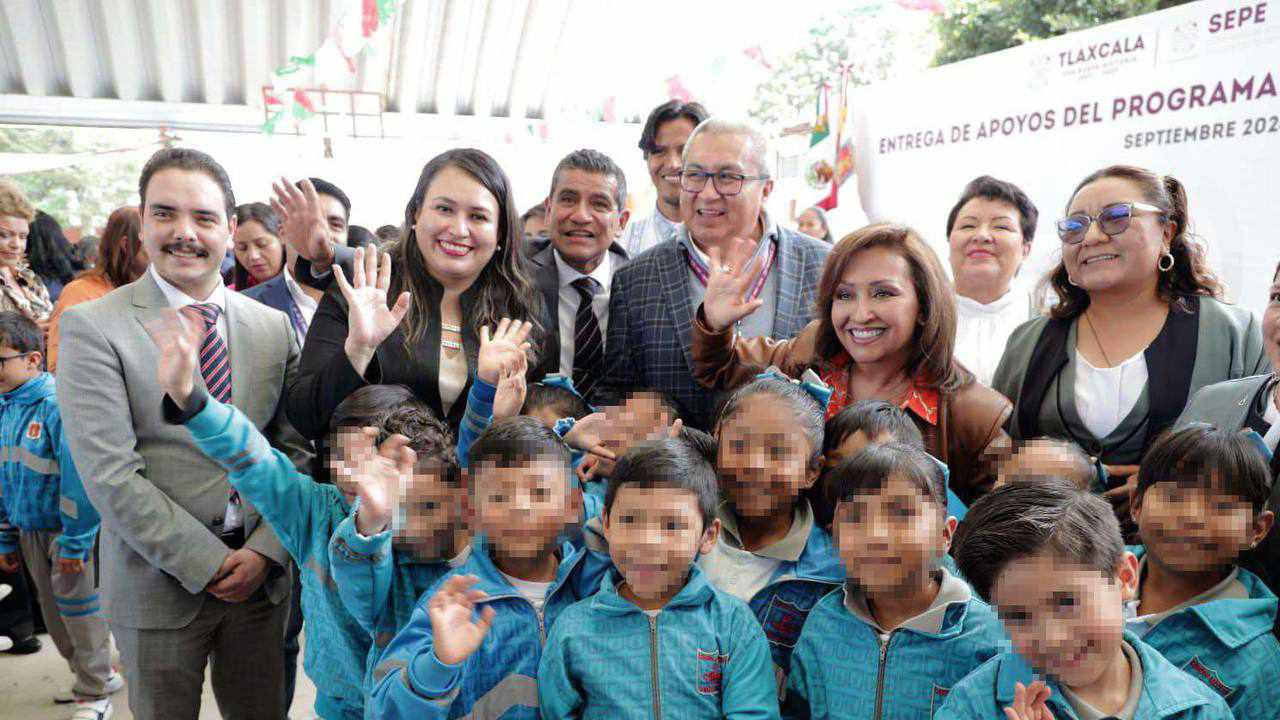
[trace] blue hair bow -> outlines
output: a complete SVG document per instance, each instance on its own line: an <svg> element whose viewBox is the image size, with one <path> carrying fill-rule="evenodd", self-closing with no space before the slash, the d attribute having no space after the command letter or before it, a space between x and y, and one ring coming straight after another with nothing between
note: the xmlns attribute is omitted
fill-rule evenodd
<svg viewBox="0 0 1280 720"><path fill-rule="evenodd" d="M833 391L812 369L807 369L799 380L786 376L777 366L771 366L755 377L756 380L767 379L779 380L798 385L808 394L815 399L822 408L826 410Z"/></svg>
<svg viewBox="0 0 1280 720"><path fill-rule="evenodd" d="M568 391L586 402L585 399L576 388L571 378L561 374L550 374L543 377L538 383L549 387L553 387ZM590 403L586 403L591 413L598 411Z"/></svg>
<svg viewBox="0 0 1280 720"><path fill-rule="evenodd" d="M1261 452L1263 457L1267 462L1271 461L1273 454L1271 450L1266 443L1264 437L1256 431L1252 429L1242 430L1242 434Z"/></svg>

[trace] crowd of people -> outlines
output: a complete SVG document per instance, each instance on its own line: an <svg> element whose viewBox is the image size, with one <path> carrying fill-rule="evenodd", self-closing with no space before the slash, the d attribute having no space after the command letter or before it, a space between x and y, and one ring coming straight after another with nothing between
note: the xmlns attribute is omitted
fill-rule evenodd
<svg viewBox="0 0 1280 720"><path fill-rule="evenodd" d="M1024 272L1041 211L1014 182L982 175L963 188L947 218L945 259L910 226L880 222L839 235L820 208L804 209L793 229L772 214L769 139L757 128L676 99L653 109L638 141L658 200L634 218L622 169L598 150L571 151L551 172L545 201L520 215L504 169L481 149L451 149L427 161L399 219L372 232L351 224L352 201L332 180L279 178L269 197L237 206L231 179L213 157L192 148L163 148L141 170L138 204L110 214L92 267L76 274L66 240L12 184L0 187L0 640L12 655L38 651L38 618L75 678L64 695L76 720L109 720L123 688L134 718L195 720L207 668L223 717L281 720L293 701L300 647L319 718L1001 718L1015 719L1280 718L1280 542L1273 531L1280 438L1280 266L1262 318L1230 303L1191 226L1190 198L1175 177L1120 164L1089 172L1061 203L1060 258L1035 293Z"/></svg>

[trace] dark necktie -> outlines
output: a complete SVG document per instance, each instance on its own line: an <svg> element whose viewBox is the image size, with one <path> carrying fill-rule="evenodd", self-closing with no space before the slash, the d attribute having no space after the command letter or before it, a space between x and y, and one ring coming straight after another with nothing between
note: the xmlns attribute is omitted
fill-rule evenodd
<svg viewBox="0 0 1280 720"><path fill-rule="evenodd" d="M604 345L598 321L594 312L592 300L596 292L597 283L593 278L583 276L571 283L580 296L575 322L573 365L573 383L583 397L589 397L596 384L604 377Z"/></svg>
<svg viewBox="0 0 1280 720"><path fill-rule="evenodd" d="M198 303L185 306L183 310L194 314L203 325L204 333L199 352L200 370L209 394L220 402L229 403L232 395L232 383L228 349L224 340L218 332L217 321L222 309L218 306L210 303Z"/></svg>

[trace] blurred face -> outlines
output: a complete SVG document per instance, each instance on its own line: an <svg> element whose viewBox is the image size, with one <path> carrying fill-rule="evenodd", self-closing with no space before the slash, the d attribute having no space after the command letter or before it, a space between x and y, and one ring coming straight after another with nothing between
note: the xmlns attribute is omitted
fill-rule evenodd
<svg viewBox="0 0 1280 720"><path fill-rule="evenodd" d="M1242 498L1196 483L1169 480L1155 483L1133 499L1132 514L1151 559L1172 572L1194 574L1222 571L1234 564L1240 553L1262 539L1270 528L1272 521L1271 512L1265 512L1256 516L1250 504Z"/></svg>
<svg viewBox="0 0 1280 720"><path fill-rule="evenodd" d="M447 553L457 551L452 546L454 531L463 524L462 489L445 482L439 468L427 465L416 469L406 486L401 488L401 498L398 506L400 515L393 538L394 544L410 551L419 559L434 560L444 559Z"/></svg>
<svg viewBox="0 0 1280 720"><path fill-rule="evenodd" d="M236 259L250 274L259 283L274 277L280 272L284 259L283 245L277 236L270 234L259 222L251 220L238 225L233 236Z"/></svg>
<svg viewBox="0 0 1280 720"><path fill-rule="evenodd" d="M1268 303L1263 315L1263 333L1265 350L1274 370L1280 373L1280 275L1276 275L1268 294Z"/></svg>
<svg viewBox="0 0 1280 720"><path fill-rule="evenodd" d="M682 588L692 563L698 555L710 552L715 544L719 528L718 519L705 529L695 494L687 490L672 488L645 488L627 484L618 490L611 509L603 518L611 558L626 582L623 594L639 604L660 607Z"/></svg>
<svg viewBox="0 0 1280 720"><path fill-rule="evenodd" d="M928 582L941 557L947 552L956 521L946 516L944 509L931 500L909 480L892 474L881 488L839 503L834 516L834 538L849 578L856 581L870 595L902 594L919 589Z"/></svg>
<svg viewBox="0 0 1280 720"><path fill-rule="evenodd" d="M348 223L346 215L346 210L339 200L332 196L324 194L317 194L321 210L325 216L327 234L330 242L344 246L348 244Z"/></svg>
<svg viewBox="0 0 1280 720"><path fill-rule="evenodd" d="M679 210L681 193L679 177L685 145L695 126L691 120L681 117L659 124L655 138L655 150L647 154L645 159L651 180L657 192L660 202L665 208L668 215L675 215Z"/></svg>
<svg viewBox="0 0 1280 720"><path fill-rule="evenodd" d="M818 239L825 239L826 234L820 219L815 211L811 209L806 209L799 217L797 221L797 229L802 233Z"/></svg>
<svg viewBox="0 0 1280 720"><path fill-rule="evenodd" d="M702 190L696 193L681 191L681 218L688 228L692 237L703 246L716 247L735 237L745 238L754 237L764 204L773 187L771 180L746 180L737 194L725 196L716 190L714 181L709 178ZM744 136L700 133L689 147L683 168L685 172L693 171L712 173L727 172L747 176L759 176L765 172L747 157L748 139Z"/></svg>
<svg viewBox="0 0 1280 720"><path fill-rule="evenodd" d="M42 354L39 352L23 353L8 345L0 345L0 393L7 393L21 386L41 373L42 369Z"/></svg>
<svg viewBox="0 0 1280 720"><path fill-rule="evenodd" d="M1136 587L1137 563L1132 554L1126 553L1113 572L1103 574L1047 552L1011 562L996 579L991 591L991 598L1016 649L1040 672L1055 676L1061 683L1073 688L1089 687L1098 681L1112 664L1122 658L1120 646L1124 623L1122 604L1126 594Z"/></svg>
<svg viewBox="0 0 1280 720"><path fill-rule="evenodd" d="M657 399L643 392L632 394L622 405L606 407L604 411L609 421L607 429L602 436L602 444L619 458L635 443L662 437L675 420ZM611 475L615 461L599 457L596 466L597 475L604 477Z"/></svg>
<svg viewBox="0 0 1280 720"><path fill-rule="evenodd" d="M416 240L431 275L445 285L468 285L475 280L496 253L498 241L499 209L497 198L479 182L463 171L451 166L440 171L430 183L415 221Z"/></svg>
<svg viewBox="0 0 1280 720"><path fill-rule="evenodd" d="M169 167L156 173L150 178L146 190L146 202L142 212L141 233L143 244L157 273L168 282L192 297L204 300L217 284L221 262L225 255L229 239L236 230L235 219L226 217L224 194L218 184L206 173Z"/></svg>
<svg viewBox="0 0 1280 720"><path fill-rule="evenodd" d="M490 462L483 463L474 472L476 500L474 511L478 529L486 535L497 556L521 559L534 559L553 549L560 534L567 524L577 519L580 508L580 496L571 485L569 469L561 462L549 458L521 462L512 467L502 467Z"/></svg>
<svg viewBox="0 0 1280 720"><path fill-rule="evenodd" d="M572 267L589 272L597 266L610 246L619 235L628 217L627 211L619 207L615 199L618 188L616 179L601 173L593 173L578 169L567 169L560 173L546 207L546 216L552 244L563 259Z"/></svg>
<svg viewBox="0 0 1280 720"><path fill-rule="evenodd" d="M1027 478L1039 478L1060 477L1074 479L1079 473L1078 460L1066 450L1056 444L1039 441L1032 439L1000 464L995 485L997 487L1007 484L1012 477Z"/></svg>
<svg viewBox="0 0 1280 720"><path fill-rule="evenodd" d="M15 216L1 215L0 220L0 267L16 268L24 261L28 234L29 234L29 223L26 219Z"/></svg>
<svg viewBox="0 0 1280 720"><path fill-rule="evenodd" d="M1104 234L1096 221L1092 223L1082 242L1074 245L1063 244L1063 261L1072 281L1088 292L1135 291L1150 287L1154 292L1159 272L1157 265L1160 257L1168 249L1173 227L1163 222L1157 213L1135 210L1129 225L1124 232L1114 236ZM1083 187L1072 200L1068 214L1083 212L1095 217L1103 207L1122 202L1147 203L1139 185L1129 180L1121 178L1103 178Z"/></svg>
<svg viewBox="0 0 1280 720"><path fill-rule="evenodd" d="M984 293L998 297L1006 293L1013 278L1030 251L1030 245L1025 242L1021 231L1019 211L1007 202L976 196L964 204L958 214L948 239L950 264L958 287L985 289Z"/></svg>
<svg viewBox="0 0 1280 720"><path fill-rule="evenodd" d="M861 365L890 364L905 368L920 320L918 295L907 260L897 252L884 247L872 247L857 252L851 259L834 292L831 312L832 322L839 340L854 362Z"/></svg>
<svg viewBox="0 0 1280 720"><path fill-rule="evenodd" d="M718 429L718 452L717 467L726 496L733 504L736 514L740 517L761 519L791 512L800 493L815 482L820 465L810 463L813 451L793 412L775 398L761 394L747 399L733 416L723 421Z"/></svg>

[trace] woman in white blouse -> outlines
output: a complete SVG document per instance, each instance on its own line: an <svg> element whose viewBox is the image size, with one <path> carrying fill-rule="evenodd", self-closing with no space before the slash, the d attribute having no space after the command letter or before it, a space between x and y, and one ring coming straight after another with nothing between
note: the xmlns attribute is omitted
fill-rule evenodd
<svg viewBox="0 0 1280 720"><path fill-rule="evenodd" d="M983 175L970 182L948 216L947 227L949 258L956 289L958 317L955 352L958 360L973 373L979 382L989 386L1012 331L1032 316L1029 292L1014 281L1031 248L1038 218L1038 210L1025 193L1014 184Z"/></svg>
<svg viewBox="0 0 1280 720"><path fill-rule="evenodd" d="M1136 480L1136 466L1153 439L1176 421L1194 392L1210 384L1262 373L1268 368L1258 319L1251 312L1222 302L1223 285L1208 266L1203 243L1189 232L1187 192L1177 179L1132 166L1110 166L1088 176L1077 186L1057 227L1063 258L1047 280L1058 301L1047 317L1036 317L1011 334L992 386L1015 403L1009 430L1015 440L1047 435L1071 439L1108 466L1109 484L1104 490L1124 523L1128 518L1129 493Z"/></svg>

